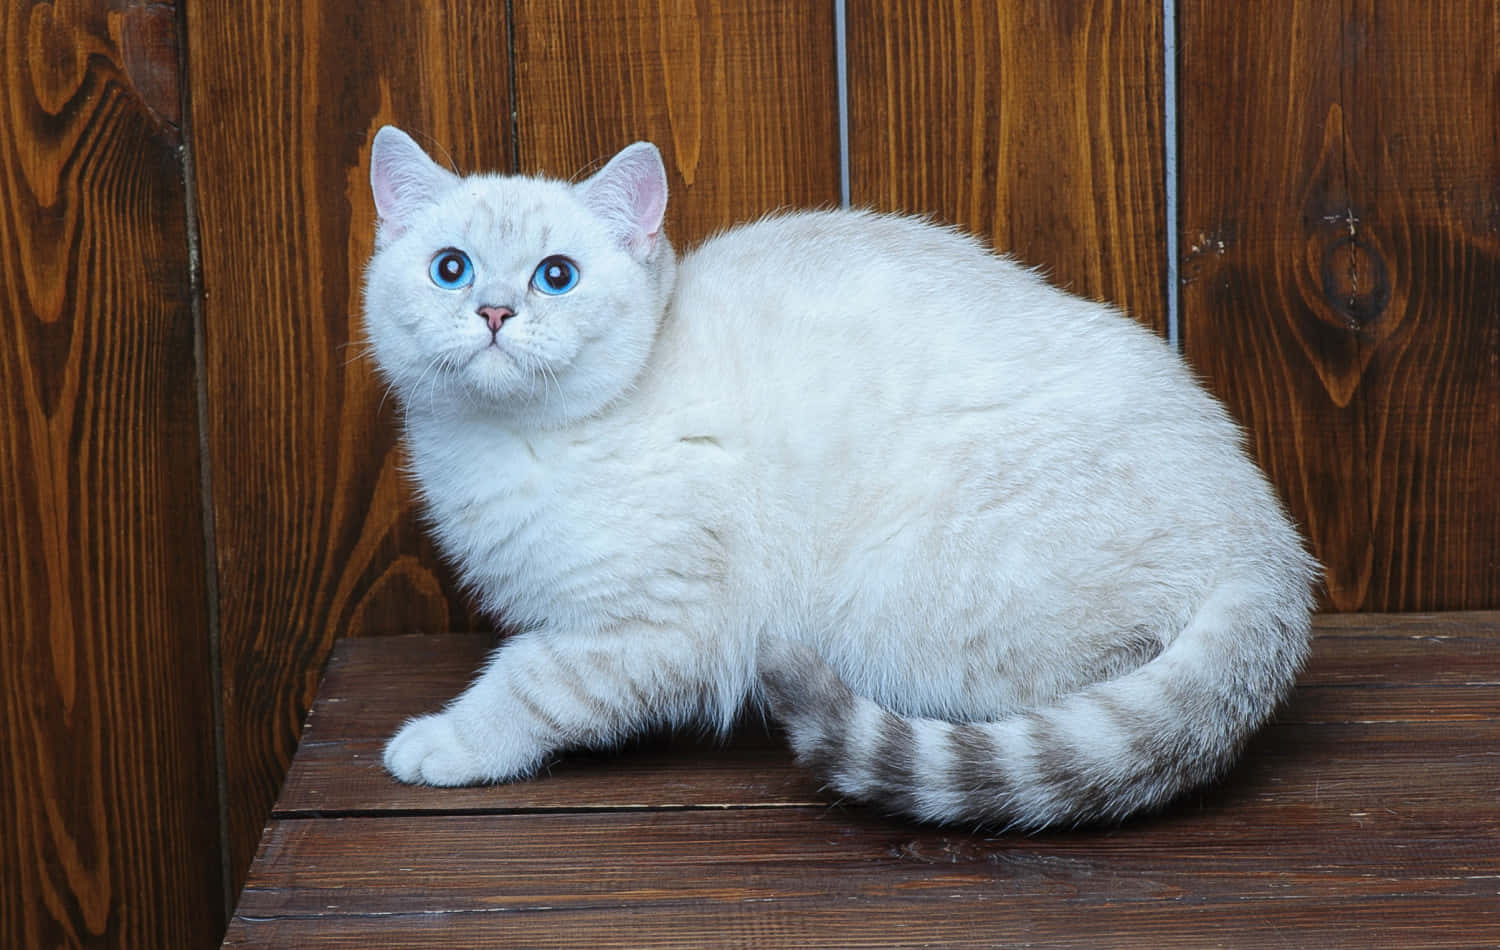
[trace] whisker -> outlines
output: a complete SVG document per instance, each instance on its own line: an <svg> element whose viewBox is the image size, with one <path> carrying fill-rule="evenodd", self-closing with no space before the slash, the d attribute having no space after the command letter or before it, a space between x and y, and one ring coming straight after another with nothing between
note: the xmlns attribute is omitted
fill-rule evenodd
<svg viewBox="0 0 1500 950"><path fill-rule="evenodd" d="M544 379L550 377L558 392L559 398L560 406L564 415L568 414L568 409L565 395L562 386L553 369L550 365L543 364Z"/></svg>
<svg viewBox="0 0 1500 950"><path fill-rule="evenodd" d="M371 358L374 351L373 345L369 344L362 344L363 348L351 355L340 364L340 369L346 369L356 363L364 361Z"/></svg>
<svg viewBox="0 0 1500 950"><path fill-rule="evenodd" d="M394 392L395 388L395 384L391 381L387 381L379 403L377 406L377 416L382 412L386 401Z"/></svg>
<svg viewBox="0 0 1500 950"><path fill-rule="evenodd" d="M438 386L443 380L443 374L453 369L456 364L455 354L449 353L442 353L430 365L429 369L433 370L428 387L429 410L435 409L438 401Z"/></svg>

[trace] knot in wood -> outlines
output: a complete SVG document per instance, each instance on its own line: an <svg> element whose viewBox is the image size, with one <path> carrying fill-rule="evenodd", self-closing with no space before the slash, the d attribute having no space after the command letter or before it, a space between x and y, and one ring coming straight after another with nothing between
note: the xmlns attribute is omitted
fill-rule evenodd
<svg viewBox="0 0 1500 950"><path fill-rule="evenodd" d="M1358 233L1347 233L1329 240L1322 255L1321 282L1325 302L1341 319L1347 328L1355 330L1365 328L1383 314L1391 302L1391 291L1388 268L1378 248L1362 239Z"/></svg>

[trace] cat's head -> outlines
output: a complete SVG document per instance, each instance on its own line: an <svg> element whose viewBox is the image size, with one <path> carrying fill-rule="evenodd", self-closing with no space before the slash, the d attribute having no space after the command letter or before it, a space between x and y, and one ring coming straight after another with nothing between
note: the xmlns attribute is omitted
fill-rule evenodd
<svg viewBox="0 0 1500 950"><path fill-rule="evenodd" d="M498 415L521 426L552 427L596 413L629 390L648 357L675 275L675 255L661 230L668 189L660 155L649 142L628 146L592 177L576 184L540 178L487 175L460 177L437 165L404 132L386 126L375 136L371 156L371 183L379 220L375 251L365 276L365 324L378 367L410 410Z"/></svg>

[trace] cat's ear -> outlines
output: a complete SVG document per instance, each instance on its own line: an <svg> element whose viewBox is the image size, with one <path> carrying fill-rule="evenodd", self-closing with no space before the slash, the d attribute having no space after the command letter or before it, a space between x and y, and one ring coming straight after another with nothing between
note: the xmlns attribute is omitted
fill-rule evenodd
<svg viewBox="0 0 1500 950"><path fill-rule="evenodd" d="M655 146L647 142L637 142L620 151L604 168L579 186L585 204L608 223L617 239L637 258L646 259L655 248L661 233L667 198L667 180L661 156Z"/></svg>
<svg viewBox="0 0 1500 950"><path fill-rule="evenodd" d="M387 239L397 236L408 227L416 214L434 203L443 191L457 183L458 177L435 163L407 134L392 126L384 126L377 133L372 144L370 164L370 179L382 237Z"/></svg>

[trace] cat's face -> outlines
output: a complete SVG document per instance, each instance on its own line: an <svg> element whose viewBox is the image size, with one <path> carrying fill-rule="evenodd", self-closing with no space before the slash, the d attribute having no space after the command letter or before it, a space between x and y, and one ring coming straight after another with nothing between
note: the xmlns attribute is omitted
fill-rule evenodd
<svg viewBox="0 0 1500 950"><path fill-rule="evenodd" d="M603 171L577 185L535 178L487 176L458 177L437 166L403 133L386 127L374 139L371 176L380 221L376 250L366 274L365 324L378 366L409 409L490 413L522 425L555 426L595 413L629 389L647 358L671 286L673 253L660 232L666 197L665 175L655 148L641 143L623 150Z"/></svg>

